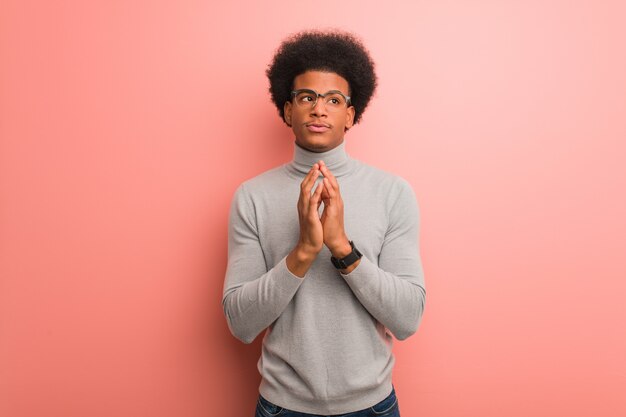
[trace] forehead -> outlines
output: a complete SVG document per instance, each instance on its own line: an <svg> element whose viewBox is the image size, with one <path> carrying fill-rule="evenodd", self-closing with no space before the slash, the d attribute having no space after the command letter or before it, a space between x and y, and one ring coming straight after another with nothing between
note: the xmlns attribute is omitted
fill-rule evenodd
<svg viewBox="0 0 626 417"><path fill-rule="evenodd" d="M349 92L349 85L346 79L336 73L320 71L308 71L299 75L294 78L294 89L301 89L306 88L315 90L321 93L331 90L338 90L346 94Z"/></svg>

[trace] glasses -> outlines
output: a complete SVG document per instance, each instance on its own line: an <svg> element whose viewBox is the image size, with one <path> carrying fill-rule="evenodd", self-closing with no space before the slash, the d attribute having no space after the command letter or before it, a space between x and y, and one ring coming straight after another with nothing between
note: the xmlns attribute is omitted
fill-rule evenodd
<svg viewBox="0 0 626 417"><path fill-rule="evenodd" d="M299 89L291 92L293 98L295 103L298 107L313 109L316 105L319 97L322 97L325 106L328 111L337 111L345 108L350 105L350 97L337 90L331 90L323 94L318 93L314 90L310 89Z"/></svg>

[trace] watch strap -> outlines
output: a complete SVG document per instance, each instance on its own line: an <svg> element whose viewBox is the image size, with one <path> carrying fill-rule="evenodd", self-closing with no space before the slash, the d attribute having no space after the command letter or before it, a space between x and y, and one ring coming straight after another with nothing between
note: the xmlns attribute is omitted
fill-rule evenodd
<svg viewBox="0 0 626 417"><path fill-rule="evenodd" d="M348 254L348 255L344 257L339 259L331 255L331 261L337 269L345 269L356 262L362 257L362 253L357 249L352 241L350 241L351 249L352 247L352 252Z"/></svg>

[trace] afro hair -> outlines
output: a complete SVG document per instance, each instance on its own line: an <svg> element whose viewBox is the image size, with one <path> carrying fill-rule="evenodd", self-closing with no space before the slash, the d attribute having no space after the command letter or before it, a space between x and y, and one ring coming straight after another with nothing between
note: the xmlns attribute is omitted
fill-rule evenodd
<svg viewBox="0 0 626 417"><path fill-rule="evenodd" d="M358 123L374 92L377 85L377 80L374 68L374 63L367 50L356 36L350 33L337 30L329 31L310 30L296 33L287 38L278 48L266 72L270 85L269 89L272 100L284 121L284 104L291 99L291 93L295 77L308 71L313 70L336 73L348 81L352 105L355 109L354 124Z"/></svg>

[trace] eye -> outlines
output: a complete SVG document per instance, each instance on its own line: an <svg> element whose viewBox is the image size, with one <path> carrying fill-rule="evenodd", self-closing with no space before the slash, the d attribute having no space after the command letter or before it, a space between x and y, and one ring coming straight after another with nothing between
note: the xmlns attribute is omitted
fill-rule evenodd
<svg viewBox="0 0 626 417"><path fill-rule="evenodd" d="M314 102L316 98L313 94L305 92L303 92L298 94L296 98L299 103L309 103Z"/></svg>
<svg viewBox="0 0 626 417"><path fill-rule="evenodd" d="M343 97L339 95L335 94L332 95L327 97L325 101L325 103L331 106L336 107L340 107L344 102Z"/></svg>

